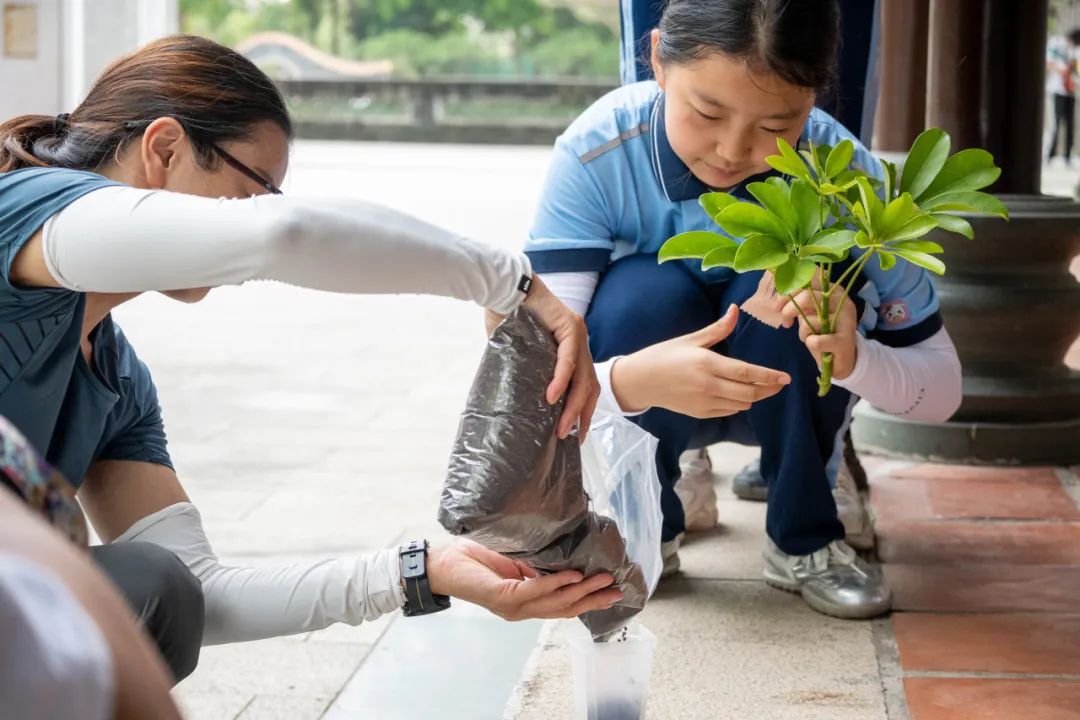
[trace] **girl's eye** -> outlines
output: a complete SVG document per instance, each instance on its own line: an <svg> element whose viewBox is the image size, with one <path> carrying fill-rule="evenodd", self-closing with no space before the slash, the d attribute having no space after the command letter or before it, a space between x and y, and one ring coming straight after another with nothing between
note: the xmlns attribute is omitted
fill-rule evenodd
<svg viewBox="0 0 1080 720"><path fill-rule="evenodd" d="M787 132L788 128L774 128L762 127L761 129L769 133L779 135Z"/></svg>
<svg viewBox="0 0 1080 720"><path fill-rule="evenodd" d="M695 108L695 110L699 115L699 116L708 121L717 121L722 119L721 117L713 116L707 114Z"/></svg>

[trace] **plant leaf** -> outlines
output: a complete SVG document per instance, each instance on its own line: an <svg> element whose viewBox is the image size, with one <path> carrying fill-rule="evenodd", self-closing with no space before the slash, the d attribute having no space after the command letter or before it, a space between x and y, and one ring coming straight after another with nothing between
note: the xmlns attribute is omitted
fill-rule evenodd
<svg viewBox="0 0 1080 720"><path fill-rule="evenodd" d="M887 271L896 265L896 257L893 253L883 250L879 250L877 253L881 269Z"/></svg>
<svg viewBox="0 0 1080 720"><path fill-rule="evenodd" d="M1008 209L995 197L986 193L971 191L965 192L952 192L939 195L920 204L923 210L949 211L966 212L1008 218Z"/></svg>
<svg viewBox="0 0 1080 720"><path fill-rule="evenodd" d="M926 214L920 214L912 218L904 225L889 235L887 240L892 241L898 241L913 240L923 236L939 225L937 221L933 216Z"/></svg>
<svg viewBox="0 0 1080 720"><path fill-rule="evenodd" d="M943 246L933 241L905 240L888 246L891 251L902 250L913 251L931 254L939 254L944 252Z"/></svg>
<svg viewBox="0 0 1080 720"><path fill-rule="evenodd" d="M739 202L730 205L721 212L717 220L721 227L729 234L734 237L747 237L754 234L763 234L772 236L781 241L789 234L782 221L775 215L763 207L750 202Z"/></svg>
<svg viewBox="0 0 1080 720"><path fill-rule="evenodd" d="M809 238L815 235L821 227L822 221L819 197L810 183L803 180L797 180L792 183L790 191L790 202L798 217L799 229L796 235L796 244L803 244Z"/></svg>
<svg viewBox="0 0 1080 720"><path fill-rule="evenodd" d="M735 259L735 269L739 272L744 272L752 270L762 270L775 268L788 260L789 256L788 250L780 240L772 236L760 234L755 234L747 237L739 247Z"/></svg>
<svg viewBox="0 0 1080 720"><path fill-rule="evenodd" d="M777 138L777 146L781 156L770 156L765 160L768 164L786 174L795 177L811 180L812 176L806 164L796 151L782 138ZM774 159L782 161L784 168L773 162Z"/></svg>
<svg viewBox="0 0 1080 720"><path fill-rule="evenodd" d="M865 231L861 230L856 232L855 237L856 245L861 248L868 248L872 246L869 236Z"/></svg>
<svg viewBox="0 0 1080 720"><path fill-rule="evenodd" d="M947 231L957 233L963 235L969 239L974 239L974 232L970 224L962 218L943 212L930 214L938 221L938 226Z"/></svg>
<svg viewBox="0 0 1080 720"><path fill-rule="evenodd" d="M731 204L738 202L738 199L729 193L721 192L711 192L699 196L699 203L712 219L715 221L721 211Z"/></svg>
<svg viewBox="0 0 1080 720"><path fill-rule="evenodd" d="M836 263L847 259L850 251L846 250L838 256L816 254L800 255L801 259L810 261L816 263L824 264L829 263Z"/></svg>
<svg viewBox="0 0 1080 720"><path fill-rule="evenodd" d="M901 250L894 250L895 254L900 257L905 259L914 264L941 275L945 274L945 265L941 260L929 254L917 251Z"/></svg>
<svg viewBox="0 0 1080 720"><path fill-rule="evenodd" d="M944 166L948 158L951 142L949 135L939 128L930 128L919 135L912 146L905 161L901 181L900 192L910 192L913 198L919 197L932 183Z"/></svg>
<svg viewBox="0 0 1080 720"><path fill-rule="evenodd" d="M884 160L881 161L884 173L884 193L885 201L890 202L893 198L897 196L899 188L897 172L897 167L894 163Z"/></svg>
<svg viewBox="0 0 1080 720"><path fill-rule="evenodd" d="M859 191L859 201L862 205L865 211L865 218L876 231L881 227L881 218L884 211L884 205L873 189L867 177L861 177L856 180ZM858 204L855 205L856 209L858 209Z"/></svg>
<svg viewBox="0 0 1080 720"><path fill-rule="evenodd" d="M738 245L731 247L721 247L717 248L704 257L700 268L704 271L710 270L717 267L728 267L734 269L734 263L736 254L738 250Z"/></svg>
<svg viewBox="0 0 1080 720"><path fill-rule="evenodd" d="M677 235L666 241L659 251L658 259L660 263L680 259L700 259L705 257L711 252L719 248L731 247L737 249L738 243L731 238L709 231L692 231Z"/></svg>
<svg viewBox="0 0 1080 720"><path fill-rule="evenodd" d="M792 257L776 268L774 272L775 288L780 295L787 295L807 287L810 283L817 268L816 264L808 260Z"/></svg>
<svg viewBox="0 0 1080 720"><path fill-rule="evenodd" d="M793 243L800 227L799 217L791 203L788 194L773 185L761 182L747 184L747 189L759 203L780 220L787 232L789 244Z"/></svg>
<svg viewBox="0 0 1080 720"><path fill-rule="evenodd" d="M884 239L889 237L896 231L912 219L916 211L912 196L905 192L885 206L878 229L879 236Z"/></svg>
<svg viewBox="0 0 1080 720"><path fill-rule="evenodd" d="M945 193L971 191L979 190L990 185L997 180L1001 173L1001 169L995 166L993 156L987 151L976 148L970 148L961 151L949 158L933 182L919 195L912 194L920 201L927 200Z"/></svg>
<svg viewBox="0 0 1080 720"><path fill-rule="evenodd" d="M844 228L833 226L814 235L801 249L800 257L807 257L807 255L825 255L839 258L848 250L855 245L855 232Z"/></svg>
<svg viewBox="0 0 1080 720"><path fill-rule="evenodd" d="M835 177L848 168L851 163L854 152L854 145L850 139L844 139L829 152L825 165L825 173L830 179Z"/></svg>

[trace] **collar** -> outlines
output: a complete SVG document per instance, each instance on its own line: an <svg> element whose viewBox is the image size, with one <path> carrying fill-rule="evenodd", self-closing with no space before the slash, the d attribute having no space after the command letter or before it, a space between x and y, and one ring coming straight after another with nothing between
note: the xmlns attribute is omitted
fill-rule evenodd
<svg viewBox="0 0 1080 720"><path fill-rule="evenodd" d="M661 92L654 103L650 120L652 146L650 156L654 174L668 200L672 202L695 200L705 193L716 191L696 177L674 151L666 134L665 111L665 95ZM765 172L749 177L734 187L724 190L741 199L753 200L746 188L747 184L763 181L770 177L785 177L778 171L771 169Z"/></svg>

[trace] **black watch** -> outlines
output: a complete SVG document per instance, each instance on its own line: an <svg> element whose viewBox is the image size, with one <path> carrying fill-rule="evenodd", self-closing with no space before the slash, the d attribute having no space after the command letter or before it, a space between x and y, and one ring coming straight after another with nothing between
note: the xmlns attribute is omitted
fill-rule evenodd
<svg viewBox="0 0 1080 720"><path fill-rule="evenodd" d="M416 540L401 546L399 552L401 560L401 572L405 590L405 602L402 613L407 617L426 615L450 608L450 597L446 595L436 595L431 592L426 567L428 544L426 540Z"/></svg>

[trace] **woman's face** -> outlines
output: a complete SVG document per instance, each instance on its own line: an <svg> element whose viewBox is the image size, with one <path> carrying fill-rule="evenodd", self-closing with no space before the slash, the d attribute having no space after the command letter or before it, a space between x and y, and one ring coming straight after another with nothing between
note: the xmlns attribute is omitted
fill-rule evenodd
<svg viewBox="0 0 1080 720"><path fill-rule="evenodd" d="M220 158L214 170L208 170L198 163L190 143L184 137L183 142L176 143L174 156L170 158L165 172L157 172L151 167L146 170L146 186L177 192L207 197L235 199L268 194L268 189ZM256 124L249 139L221 142L220 148L261 178L280 188L288 169L288 138L277 124L267 121ZM163 291L166 296L184 302L193 303L203 299L211 288ZM151 137L147 148L156 152L151 158L151 165L161 165L160 142L155 150L155 140Z"/></svg>
<svg viewBox="0 0 1080 720"><path fill-rule="evenodd" d="M777 138L784 138L794 147L814 105L815 95L813 91L789 83L775 75L754 73L744 61L716 53L686 65L659 63L655 51L658 34L654 31L653 67L659 84L665 93L665 122L669 141L677 155L700 180L710 187L722 189L734 186L751 176L769 170L764 158L777 153Z"/></svg>

